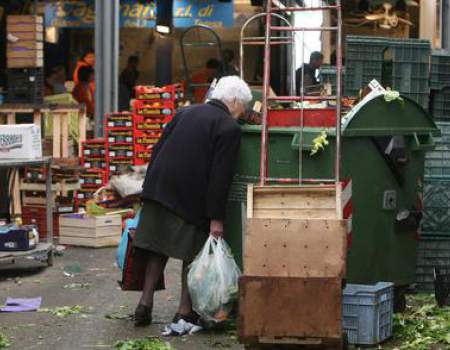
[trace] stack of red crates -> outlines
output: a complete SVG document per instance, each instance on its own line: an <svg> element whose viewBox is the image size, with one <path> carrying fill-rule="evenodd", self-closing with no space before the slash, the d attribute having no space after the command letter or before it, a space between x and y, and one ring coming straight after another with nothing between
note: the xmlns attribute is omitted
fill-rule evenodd
<svg viewBox="0 0 450 350"><path fill-rule="evenodd" d="M128 166L133 165L134 155L134 129L133 114L128 112L119 112L105 115L105 130L107 145L107 149L108 171L110 175L115 175L123 172Z"/></svg>
<svg viewBox="0 0 450 350"><path fill-rule="evenodd" d="M142 165L148 163L151 156L153 146L158 142L162 134L165 125L171 121L175 113L176 101L182 97L182 90L180 85L170 85L159 88L147 86L136 86L136 99L133 106L134 124L134 145L135 149L134 162L135 165Z"/></svg>
<svg viewBox="0 0 450 350"><path fill-rule="evenodd" d="M87 200L91 199L96 191L108 182L108 167L107 144L104 138L86 140L82 145L82 151L81 166L84 168L80 175L80 189L77 194L78 206L84 206Z"/></svg>

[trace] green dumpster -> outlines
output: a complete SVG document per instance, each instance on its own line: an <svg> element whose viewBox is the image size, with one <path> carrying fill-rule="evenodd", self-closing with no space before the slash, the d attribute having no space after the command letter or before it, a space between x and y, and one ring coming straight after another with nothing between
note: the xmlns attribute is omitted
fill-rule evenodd
<svg viewBox="0 0 450 350"><path fill-rule="evenodd" d="M381 96L370 101L343 123L342 154L342 178L352 180L352 241L348 256L347 279L348 283L362 283L367 284L383 281L393 282L398 286L406 286L414 283L418 226L421 215L420 201L424 171L424 153L434 147L433 136L439 135L439 130L425 110L415 102L407 98L388 102ZM258 183L261 126L242 126L243 135L236 174L229 198L226 226L227 236L238 262L242 264L243 229L245 221L246 188L248 183ZM299 141L300 128L270 128L268 157L270 178L297 178L299 174ZM327 129L329 145L314 155L310 155L313 141L324 129L319 128L305 128L303 132L303 178L329 179L334 177L335 129Z"/></svg>

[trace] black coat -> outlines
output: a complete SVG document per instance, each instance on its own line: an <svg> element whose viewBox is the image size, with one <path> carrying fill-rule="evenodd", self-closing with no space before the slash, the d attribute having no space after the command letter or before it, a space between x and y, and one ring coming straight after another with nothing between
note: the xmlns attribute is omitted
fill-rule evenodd
<svg viewBox="0 0 450 350"><path fill-rule="evenodd" d="M216 99L206 104L195 105L179 110L172 121L167 125L159 142L155 145L150 163L143 186L143 199L157 201L187 221L208 230L208 226L211 219L224 220L226 204L229 190L233 178L240 142L240 128L237 122L232 117L227 107L221 102Z"/></svg>

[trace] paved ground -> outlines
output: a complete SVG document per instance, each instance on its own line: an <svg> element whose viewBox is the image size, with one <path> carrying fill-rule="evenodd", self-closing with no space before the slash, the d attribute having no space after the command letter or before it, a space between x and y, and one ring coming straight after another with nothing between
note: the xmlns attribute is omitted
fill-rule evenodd
<svg viewBox="0 0 450 350"><path fill-rule="evenodd" d="M56 257L54 267L41 269L31 268L18 270L11 265L0 265L0 304L4 303L6 297L43 297L42 308L53 309L57 307L81 305L83 312L65 317L59 317L47 312L16 313L12 314L0 313L0 332L8 336L12 344L9 349L43 349L47 350L112 349L117 340L140 338L147 336L159 336L161 328L171 319L176 310L180 287L179 278L180 265L173 260L169 263L166 275L167 290L157 294L154 312L154 325L143 329L135 329L131 320L119 319L107 319L106 315L115 313L119 317L133 312L139 297L138 292L124 292L119 289L116 282L119 278L119 271L114 265L115 249L104 249L96 250L77 248L66 249L63 257ZM224 348L233 350L243 348L236 343L234 333L229 331L216 331L194 336L168 339L175 349L195 350ZM80 283L90 284L84 288L73 288ZM73 277L67 277L64 271L74 273ZM22 262L19 266L29 266L31 262Z"/></svg>

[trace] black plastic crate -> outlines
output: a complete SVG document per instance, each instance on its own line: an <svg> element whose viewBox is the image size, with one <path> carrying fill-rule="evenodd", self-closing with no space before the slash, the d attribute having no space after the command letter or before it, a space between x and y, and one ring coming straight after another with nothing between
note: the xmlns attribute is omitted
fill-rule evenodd
<svg viewBox="0 0 450 350"><path fill-rule="evenodd" d="M7 102L12 103L27 103L38 104L43 102L44 80L44 73L42 68L31 68L27 69L9 69L6 71L8 86Z"/></svg>
<svg viewBox="0 0 450 350"><path fill-rule="evenodd" d="M438 51L434 51L431 56L431 63L430 84L430 88L440 90L446 86L450 86L450 52L442 50Z"/></svg>
<svg viewBox="0 0 450 350"><path fill-rule="evenodd" d="M450 85L440 90L432 90L431 97L431 113L434 119L441 120L445 120L450 121Z"/></svg>

